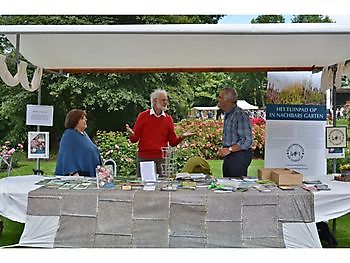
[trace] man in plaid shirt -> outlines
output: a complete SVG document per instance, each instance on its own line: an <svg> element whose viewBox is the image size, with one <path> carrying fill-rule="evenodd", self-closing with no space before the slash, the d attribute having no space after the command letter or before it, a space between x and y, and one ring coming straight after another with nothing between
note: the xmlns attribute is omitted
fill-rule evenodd
<svg viewBox="0 0 350 263"><path fill-rule="evenodd" d="M252 159L252 129L250 119L247 113L242 109L237 106L237 91L233 88L226 87L220 91L218 99L218 107L225 112L222 141L222 148L219 149L219 154L223 159L223 177L240 177L247 176L247 171Z"/></svg>

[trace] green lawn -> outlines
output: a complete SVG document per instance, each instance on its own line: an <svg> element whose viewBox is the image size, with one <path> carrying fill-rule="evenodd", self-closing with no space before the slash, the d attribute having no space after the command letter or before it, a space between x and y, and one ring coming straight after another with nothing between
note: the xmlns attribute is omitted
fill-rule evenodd
<svg viewBox="0 0 350 263"><path fill-rule="evenodd" d="M24 228L24 224L12 221L6 218L0 216L0 219L3 221L4 225L3 232L1 236L0 237L0 246L6 246L11 245L18 244L19 240Z"/></svg>
<svg viewBox="0 0 350 263"><path fill-rule="evenodd" d="M248 175L253 177L257 177L257 170L264 167L264 160L262 159L254 159L249 167L248 171ZM217 178L222 177L222 160L209 160L208 162L210 166L212 172L214 176L215 177Z"/></svg>
<svg viewBox="0 0 350 263"><path fill-rule="evenodd" d="M19 167L12 169L10 175L12 176L25 175L29 175L33 174L33 169L37 169L37 165L36 160L27 160L23 161L19 161ZM45 175L54 175L56 163L56 160L41 160L40 163L40 169L43 170ZM6 173L2 172L1 174L0 172L0 178L5 177L6 177Z"/></svg>
<svg viewBox="0 0 350 263"><path fill-rule="evenodd" d="M25 224L14 222L5 218L1 217L4 222L4 230L0 238L0 246L5 246L10 245L17 244L19 240ZM344 216L337 219L336 235L339 248L350 248L350 214ZM36 169L36 161L21 161L19 167L11 171L11 176L20 175L25 175L32 174L32 168ZM48 161L41 161L40 166L41 170L43 170L45 175L53 175L56 163L56 160L50 160ZM222 177L222 160L210 160L208 162L211 168L212 172L215 177ZM264 160L260 159L257 159L252 161L248 171L248 176L257 176L257 169L264 167ZM0 173L0 178L5 177L7 173ZM330 220L329 225L331 229L332 223Z"/></svg>

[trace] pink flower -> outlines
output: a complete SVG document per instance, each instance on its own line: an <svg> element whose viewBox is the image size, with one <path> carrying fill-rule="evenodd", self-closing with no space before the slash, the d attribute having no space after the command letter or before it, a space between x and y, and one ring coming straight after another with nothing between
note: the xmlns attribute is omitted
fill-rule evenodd
<svg viewBox="0 0 350 263"><path fill-rule="evenodd" d="M14 153L15 151L15 149L13 148L9 150L8 153L10 155Z"/></svg>

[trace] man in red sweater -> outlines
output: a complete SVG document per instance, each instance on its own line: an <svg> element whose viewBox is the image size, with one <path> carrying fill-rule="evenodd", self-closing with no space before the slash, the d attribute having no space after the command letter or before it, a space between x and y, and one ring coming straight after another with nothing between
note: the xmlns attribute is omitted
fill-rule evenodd
<svg viewBox="0 0 350 263"><path fill-rule="evenodd" d="M138 142L137 171L137 175L140 176L139 165L140 161L155 161L157 172L160 176L164 175L161 165L166 162L162 157L162 152L161 148L171 146L173 147L177 145L186 137L193 135L195 133L187 132L178 137L175 133L173 120L171 116L164 112L167 110L168 100L166 90L157 89L150 96L152 107L140 113L132 130L127 123L126 128L129 134L129 138L132 143Z"/></svg>

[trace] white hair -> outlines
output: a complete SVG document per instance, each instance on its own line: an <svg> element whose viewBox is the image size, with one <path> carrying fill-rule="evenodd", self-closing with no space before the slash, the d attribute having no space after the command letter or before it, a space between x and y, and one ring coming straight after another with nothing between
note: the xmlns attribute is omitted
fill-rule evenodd
<svg viewBox="0 0 350 263"><path fill-rule="evenodd" d="M165 90L161 89L157 89L155 90L151 93L150 98L151 105L153 105L153 101L154 99L159 97L160 94L165 94L163 95L167 96L167 92Z"/></svg>
<svg viewBox="0 0 350 263"><path fill-rule="evenodd" d="M236 89L228 87L223 88L222 90L224 93L224 99L227 100L232 100L235 104L237 101L237 99L238 95Z"/></svg>

